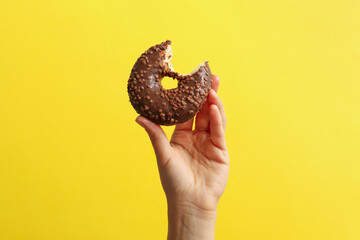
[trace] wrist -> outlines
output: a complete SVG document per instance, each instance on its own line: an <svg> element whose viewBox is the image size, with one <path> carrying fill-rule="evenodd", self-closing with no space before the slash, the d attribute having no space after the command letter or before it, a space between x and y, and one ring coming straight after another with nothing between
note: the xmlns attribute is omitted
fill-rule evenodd
<svg viewBox="0 0 360 240"><path fill-rule="evenodd" d="M200 208L200 207L188 201L168 201L168 240L203 240L201 239L211 240L215 238L215 228L217 213L216 207L209 209Z"/></svg>

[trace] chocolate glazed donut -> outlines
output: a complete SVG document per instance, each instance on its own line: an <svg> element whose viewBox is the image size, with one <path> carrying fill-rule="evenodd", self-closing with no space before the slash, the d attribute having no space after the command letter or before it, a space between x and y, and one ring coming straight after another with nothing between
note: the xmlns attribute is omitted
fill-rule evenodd
<svg viewBox="0 0 360 240"><path fill-rule="evenodd" d="M156 123L163 125L171 125L183 123L193 118L199 112L209 93L212 83L212 78L210 69L207 61L201 64L189 74L186 75L175 72L170 62L172 57L171 41L167 41L151 47L138 58L133 67L128 82L128 92L131 104L138 113L146 117ZM177 79L178 83L178 87L173 89L164 89L161 84L161 80L166 76Z"/></svg>

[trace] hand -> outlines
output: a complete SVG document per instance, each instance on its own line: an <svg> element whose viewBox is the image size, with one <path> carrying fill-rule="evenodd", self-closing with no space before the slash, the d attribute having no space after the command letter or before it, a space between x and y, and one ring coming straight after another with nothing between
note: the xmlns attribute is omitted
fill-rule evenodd
<svg viewBox="0 0 360 240"><path fill-rule="evenodd" d="M136 122L145 128L149 136L156 154L159 172L163 188L167 197L169 209L169 239L176 239L171 237L171 221L176 225L177 220L180 216L192 222L189 227L194 229L187 229L195 234L204 236L203 240L213 238L207 234L206 238L201 232L201 225L210 225L209 228L215 228L216 212L217 204L225 188L229 171L229 157L225 140L226 117L222 102L216 93L219 86L219 76L212 75L213 85L208 97L201 110L196 116L195 125L195 129L192 130L194 119L182 124L176 126L170 142L168 140L164 132L160 126L142 116L137 117ZM192 239L188 235L186 239ZM181 228L180 225L174 228ZM214 230L210 229L210 233Z"/></svg>

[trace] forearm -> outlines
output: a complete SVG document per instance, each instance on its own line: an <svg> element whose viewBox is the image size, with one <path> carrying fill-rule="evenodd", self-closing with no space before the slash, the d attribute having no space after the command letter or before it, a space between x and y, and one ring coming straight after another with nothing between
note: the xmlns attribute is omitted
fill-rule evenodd
<svg viewBox="0 0 360 240"><path fill-rule="evenodd" d="M179 203L168 201L168 240L213 240L215 237L215 231L216 217L217 215L216 210L207 210L201 209L188 202L183 202Z"/></svg>

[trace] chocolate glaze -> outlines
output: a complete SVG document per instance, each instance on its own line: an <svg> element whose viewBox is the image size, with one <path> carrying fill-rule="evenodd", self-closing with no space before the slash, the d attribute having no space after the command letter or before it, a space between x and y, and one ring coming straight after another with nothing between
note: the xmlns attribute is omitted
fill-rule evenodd
<svg viewBox="0 0 360 240"><path fill-rule="evenodd" d="M138 58L133 67L128 82L128 92L131 104L137 112L154 122L163 125L171 125L183 123L193 118L199 112L209 93L212 83L212 77L208 62L205 62L205 66L201 66L197 71L190 75L182 75L172 71L165 60L165 55L166 49L172 42L168 40L160 44L151 47ZM164 89L161 84L161 80L166 76L178 80L178 87L173 89Z"/></svg>

